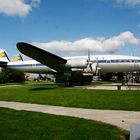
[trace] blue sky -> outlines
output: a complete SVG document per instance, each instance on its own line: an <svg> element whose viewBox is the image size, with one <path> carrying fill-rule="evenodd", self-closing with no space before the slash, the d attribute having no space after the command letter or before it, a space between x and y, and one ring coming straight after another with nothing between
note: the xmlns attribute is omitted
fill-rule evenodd
<svg viewBox="0 0 140 140"><path fill-rule="evenodd" d="M22 41L36 45L42 48L62 56L76 55L87 54L88 48L93 54L108 53L124 54L133 55L131 54L140 55L140 0L0 0L0 48L6 50L11 57L15 54L19 53L16 47L16 43Z"/></svg>

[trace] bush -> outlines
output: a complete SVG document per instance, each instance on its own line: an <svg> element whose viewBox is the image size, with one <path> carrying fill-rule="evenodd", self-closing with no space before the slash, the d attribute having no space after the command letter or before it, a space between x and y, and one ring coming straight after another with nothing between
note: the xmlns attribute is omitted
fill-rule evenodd
<svg viewBox="0 0 140 140"><path fill-rule="evenodd" d="M25 76L23 72L21 72L14 70L7 69L3 69L1 73L0 71L0 83L12 83L17 82L17 83L25 81Z"/></svg>

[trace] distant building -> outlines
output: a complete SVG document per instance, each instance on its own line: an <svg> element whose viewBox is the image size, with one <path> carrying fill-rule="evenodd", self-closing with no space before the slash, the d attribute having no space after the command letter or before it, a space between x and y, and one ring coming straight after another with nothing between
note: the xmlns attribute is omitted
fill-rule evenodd
<svg viewBox="0 0 140 140"><path fill-rule="evenodd" d="M27 80L34 81L41 81L39 80L50 81L55 82L55 77L51 74L43 74L29 73L25 73L25 76Z"/></svg>

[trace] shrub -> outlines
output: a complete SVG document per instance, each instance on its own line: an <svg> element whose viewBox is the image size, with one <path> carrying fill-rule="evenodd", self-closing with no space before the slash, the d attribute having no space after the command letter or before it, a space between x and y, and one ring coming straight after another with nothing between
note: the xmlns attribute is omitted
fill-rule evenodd
<svg viewBox="0 0 140 140"><path fill-rule="evenodd" d="M0 73L0 83L10 83L19 82L17 83L25 81L25 77L24 73L19 71L7 69L3 69Z"/></svg>

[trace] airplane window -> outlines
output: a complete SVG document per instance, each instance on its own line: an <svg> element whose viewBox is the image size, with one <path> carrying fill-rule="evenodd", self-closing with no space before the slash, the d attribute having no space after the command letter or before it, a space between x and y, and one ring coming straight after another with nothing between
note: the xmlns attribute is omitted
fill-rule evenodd
<svg viewBox="0 0 140 140"><path fill-rule="evenodd" d="M107 61L101 60L97 62L103 63Z"/></svg>
<svg viewBox="0 0 140 140"><path fill-rule="evenodd" d="M119 62L119 60L111 60L112 64L113 63Z"/></svg>

